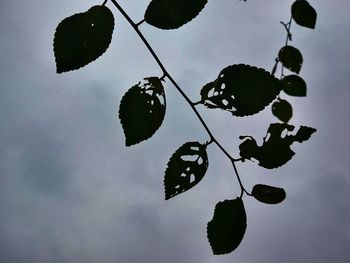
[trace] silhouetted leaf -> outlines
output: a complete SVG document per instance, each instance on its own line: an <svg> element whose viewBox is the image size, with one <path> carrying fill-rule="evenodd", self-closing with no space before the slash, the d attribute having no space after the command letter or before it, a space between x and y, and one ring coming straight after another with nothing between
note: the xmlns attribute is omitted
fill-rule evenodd
<svg viewBox="0 0 350 263"><path fill-rule="evenodd" d="M156 77L145 78L145 83L136 85L127 91L121 100L119 112L119 116L124 132L126 140L126 146L128 146L136 144L151 137L158 129L161 125L165 115L166 105L164 89L160 80Z"/></svg>
<svg viewBox="0 0 350 263"><path fill-rule="evenodd" d="M316 129L309 127L305 126L301 126L300 128L294 137L294 140L300 143L301 143L309 139L314 132L316 132Z"/></svg>
<svg viewBox="0 0 350 263"><path fill-rule="evenodd" d="M286 195L285 191L283 188L279 188L267 185L258 184L253 187L252 191L252 195L259 201L268 204L277 204L281 202L285 199Z"/></svg>
<svg viewBox="0 0 350 263"><path fill-rule="evenodd" d="M282 121L286 123L290 120L293 114L293 112L292 107L288 101L281 99L279 99L273 103L272 106L272 112L274 116L275 116Z"/></svg>
<svg viewBox="0 0 350 263"><path fill-rule="evenodd" d="M263 69L243 64L239 64L229 66L223 69L216 80L207 84L202 88L201 93L202 103L209 108L219 108L230 112L236 116L245 116L254 114L262 110L275 99L283 87L283 83L268 72Z"/></svg>
<svg viewBox="0 0 350 263"><path fill-rule="evenodd" d="M145 18L146 22L158 28L163 29L175 29L180 27L190 21L197 16L207 3L207 0L152 0L147 8L145 14Z"/></svg>
<svg viewBox="0 0 350 263"><path fill-rule="evenodd" d="M314 29L316 24L317 17L317 13L313 7L305 0L296 0L293 4L291 8L291 10L292 16L294 20L298 25L312 29Z"/></svg>
<svg viewBox="0 0 350 263"><path fill-rule="evenodd" d="M84 13L79 13L69 17L60 22L57 27L54 39L54 51L56 62L57 73L67 72L65 71L75 70L86 65L95 60L106 51L111 41L114 27L114 18L112 12L105 6L94 6Z"/></svg>
<svg viewBox="0 0 350 263"><path fill-rule="evenodd" d="M207 170L208 166L208 159L206 149L206 145L203 145L198 142L188 142L184 144L173 154L168 163L168 166L165 172L164 182L165 188L165 199L167 200L175 196L188 190L198 183L204 176Z"/></svg>
<svg viewBox="0 0 350 263"><path fill-rule="evenodd" d="M289 133L294 130L294 126L284 123L274 123L269 126L266 137L264 137L262 146L258 146L255 139L250 136L240 136L240 139L245 140L239 145L240 154L243 159L255 159L259 162L258 164L263 167L269 169L276 168L285 164L293 157L295 153L291 150L290 146L295 142L301 142L305 141L310 138L312 134L316 131L316 129L304 126L301 126L295 136Z"/></svg>
<svg viewBox="0 0 350 263"><path fill-rule="evenodd" d="M298 73L300 72L303 60L303 59L302 55L299 50L291 46L286 46L282 48L281 48L278 55L278 59L280 60L284 67L288 68L289 70L293 72Z"/></svg>
<svg viewBox="0 0 350 263"><path fill-rule="evenodd" d="M291 96L297 96L301 97L306 96L307 90L306 84L305 82L300 76L296 75L288 75L290 76L285 76L282 80L282 81L285 85L283 89L283 91L287 94Z"/></svg>
<svg viewBox="0 0 350 263"><path fill-rule="evenodd" d="M237 198L233 200L226 200L222 202L217 203L215 209L214 214L212 220L208 223L207 228L207 237L213 252L215 255L224 254L230 253L238 247L242 240L247 226L246 219L246 215L244 206L243 202L241 198Z"/></svg>

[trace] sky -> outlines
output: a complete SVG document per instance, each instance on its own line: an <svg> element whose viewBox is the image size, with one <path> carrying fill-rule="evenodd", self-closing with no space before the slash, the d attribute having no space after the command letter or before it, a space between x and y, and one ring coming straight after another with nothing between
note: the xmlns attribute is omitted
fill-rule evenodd
<svg viewBox="0 0 350 263"><path fill-rule="evenodd" d="M303 52L304 63L300 74L308 84L308 96L304 98L283 97L293 103L294 115L290 123L296 126L305 125L318 129L309 141L292 146L296 154L290 162L278 169L268 170L248 162L237 164L244 185L250 190L257 182L282 187L287 191L287 199L279 205L267 205L245 196L244 201L247 217L247 229L242 243L233 253L222 256L213 256L206 237L206 223L211 220L216 203L239 196L239 187L229 162L214 145L208 148L209 168L203 180L189 191L169 200L164 201L163 178L167 162L174 151L184 143L190 141L204 142L209 138L190 108L170 83L166 81L167 110L163 125L151 139L131 147L125 147L124 136L117 113L121 98L126 91L145 77L163 75L135 33L110 2L106 5L113 11L116 22L111 45L102 57L80 70L57 75L52 45L55 29L61 20L76 13L83 12L102 1L2 0L0 12L0 241L0 263L45 262L56 263L165 262L243 263L260 262L330 262L345 263L350 261L350 174L349 108L350 32L349 2L343 0L327 1L309 0L319 14L316 29L312 30L292 25L293 45ZM289 21L291 1L241 1L211 0L195 20L176 30L163 31L146 24L140 27L168 70L192 100L199 100L200 87L216 78L220 70L229 65L243 63L271 70L279 48L284 45L285 31L279 21ZM269 123L278 122L268 108L253 117L237 118L226 112L197 107L217 138L233 155L238 156L239 135L254 135L258 140L264 136ZM118 1L135 21L141 21L149 0L128 1Z"/></svg>

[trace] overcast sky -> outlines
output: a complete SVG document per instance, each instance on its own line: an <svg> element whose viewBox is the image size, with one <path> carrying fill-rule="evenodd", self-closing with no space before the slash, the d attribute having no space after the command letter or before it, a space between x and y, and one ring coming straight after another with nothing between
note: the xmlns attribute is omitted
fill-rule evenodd
<svg viewBox="0 0 350 263"><path fill-rule="evenodd" d="M280 169L268 170L251 163L237 164L247 190L257 183L269 184L286 188L287 198L283 203L273 206L262 204L251 198L244 197L247 215L247 231L239 248L233 253L223 256L213 256L206 238L206 223L211 220L216 202L239 196L239 188L229 162L215 146L208 148L209 168L203 180L191 190L168 201L164 201L163 176L169 158L178 147L188 141L206 141L208 137L191 110L167 81L166 88L168 105L165 119L161 128L151 139L133 147L125 148L124 137L117 115L120 99L131 86L148 76L161 76L160 70L134 32L111 4L106 4L114 13L116 24L111 45L105 54L95 62L79 70L57 75L52 48L54 30L61 20L76 13L83 12L101 1L66 0L62 1L45 0L2 0L0 12L0 230L0 263L61 263L162 262L175 263L198 262L211 263L292 262L345 263L350 261L350 161L349 89L350 57L350 3L344 0L326 1L309 0L319 14L316 29L312 30L292 25L293 40L292 45L300 49L304 56L304 64L300 74L308 83L308 96L304 98L283 97L291 102L294 108L293 125L305 125L317 128L317 133L306 143L293 145L296 156ZM162 31L143 23L142 30L172 75L193 100L198 100L200 88L206 83L215 79L221 69L231 64L246 63L271 70L278 50L284 44L285 32L279 21L289 21L291 1L270 0L262 1L211 0L197 18L178 30ZM277 121L270 112L270 107L253 117L235 118L228 113L198 107L216 136L234 155L238 156L239 135L254 135L258 140L264 136L269 123ZM136 21L141 20L149 0L128 1L118 1Z"/></svg>

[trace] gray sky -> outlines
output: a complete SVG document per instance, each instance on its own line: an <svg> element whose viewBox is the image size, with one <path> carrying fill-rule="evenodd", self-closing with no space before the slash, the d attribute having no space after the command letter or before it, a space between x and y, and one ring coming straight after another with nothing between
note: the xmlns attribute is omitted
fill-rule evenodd
<svg viewBox="0 0 350 263"><path fill-rule="evenodd" d="M113 6L108 4L115 16L116 24L111 45L105 54L95 62L79 70L60 75L56 74L52 48L53 34L58 23L64 18L103 2L70 0L63 1L3 0L0 11L0 81L0 263L43 262L57 263L164 262L246 263L257 262L350 262L350 204L348 200L350 185L349 168L350 145L348 137L350 130L348 121L350 92L348 87L350 46L349 12L350 4L346 1L310 1L319 14L315 31L292 25L293 45L301 50L304 56L304 64L300 74L308 83L308 98L292 98L285 96L294 106L294 115L290 124L317 127L317 133L307 142L292 146L297 155L281 169L267 170L250 163L238 164L241 177L248 189L258 182L286 188L287 198L282 204L274 206L264 205L251 198L245 198L248 226L243 242L235 252L224 256L213 256L206 238L206 223L211 220L216 202L234 198L239 194L239 189L228 161L215 146L209 148L209 168L203 180L190 191L165 202L163 190L163 174L171 154L184 142L198 140L204 142L207 136L192 112L168 81L166 88L168 103L166 117L160 130L148 141L129 148L124 147L124 136L117 115L120 99L125 92L144 77L161 75L159 69L135 34ZM239 63L251 64L271 70L278 49L284 44L285 32L279 21L288 19L292 1L244 1L212 0L196 19L178 30L162 31L145 24L140 27L166 66L190 97L197 101L201 86L215 78L220 70L228 65ZM277 121L268 108L258 115L242 119L220 111L210 111L200 106L201 112L219 140L237 157L238 135L252 134L258 138L263 136L269 123ZM130 1L124 0L119 2L136 21L141 20L149 0Z"/></svg>

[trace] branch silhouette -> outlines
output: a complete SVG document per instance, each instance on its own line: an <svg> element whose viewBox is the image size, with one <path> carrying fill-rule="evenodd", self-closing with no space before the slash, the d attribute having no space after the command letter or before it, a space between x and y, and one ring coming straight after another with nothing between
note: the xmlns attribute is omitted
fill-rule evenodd
<svg viewBox="0 0 350 263"><path fill-rule="evenodd" d="M121 99L119 110L119 116L124 132L126 146L134 145L152 137L162 124L166 109L166 96L162 82L167 78L188 104L209 136L207 143L187 142L177 149L168 162L164 177L165 199L169 199L190 189L200 182L205 175L209 164L207 150L208 145L215 144L231 163L236 178L240 187L240 195L235 199L227 200L217 203L212 220L207 224L207 238L214 254L224 254L232 252L240 245L246 230L247 221L243 198L244 194L253 197L258 201L267 204L278 204L286 198L285 190L278 187L260 184L255 185L250 193L243 184L237 168L236 162L255 161L259 166L269 169L277 168L287 163L295 154L291 147L294 142L301 143L309 139L316 129L302 125L293 135L294 126L288 123L293 115L292 105L280 96L281 91L291 96L306 97L306 83L299 75L303 62L302 53L296 48L288 44L292 39L291 27L292 21L305 28L315 29L317 13L306 0L295 0L291 8L291 16L288 23L281 22L287 33L284 45L279 51L271 73L261 68L244 64L229 65L220 71L217 78L203 86L200 92L201 99L196 102L192 101L174 79L140 30L140 26L145 23L160 29L177 29L194 19L207 4L207 0L152 0L148 6L143 19L136 24L116 0L109 0L112 4L123 16L139 37L162 71L162 77L148 77L129 89ZM85 12L76 14L61 21L57 27L54 39L54 50L57 74L79 69L96 60L107 50L111 42L114 28L114 15L107 6L108 0L104 0L101 5L92 7ZM239 157L235 159L216 138L196 107L201 104L210 109L219 109L240 117L250 116L258 113L271 104L273 114L282 123L271 123L260 146L251 135L240 136ZM275 74L279 64L281 64L280 78L276 78ZM285 69L293 73L285 76Z"/></svg>

